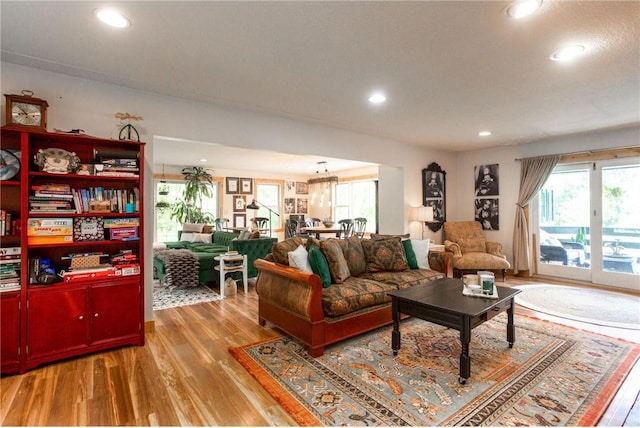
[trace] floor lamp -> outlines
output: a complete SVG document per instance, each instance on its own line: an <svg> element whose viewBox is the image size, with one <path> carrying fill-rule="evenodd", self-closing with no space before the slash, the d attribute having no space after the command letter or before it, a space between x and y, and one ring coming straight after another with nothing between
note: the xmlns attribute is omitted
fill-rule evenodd
<svg viewBox="0 0 640 428"><path fill-rule="evenodd" d="M424 239L424 227L427 222L433 222L434 218L433 206L421 206L416 208L415 209L415 216L414 220L422 223L422 239Z"/></svg>
<svg viewBox="0 0 640 428"><path fill-rule="evenodd" d="M269 236L272 237L271 215L272 213L279 217L279 214L263 204L254 199L253 199L251 204L247 205L246 209L256 210L260 210L260 205L269 211Z"/></svg>

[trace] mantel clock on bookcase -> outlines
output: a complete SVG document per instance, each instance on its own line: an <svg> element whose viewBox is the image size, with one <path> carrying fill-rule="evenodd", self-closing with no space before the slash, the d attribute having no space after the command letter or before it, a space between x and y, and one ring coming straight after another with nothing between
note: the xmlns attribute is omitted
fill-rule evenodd
<svg viewBox="0 0 640 428"><path fill-rule="evenodd" d="M120 346L144 344L143 195L144 143L125 140L112 140L26 129L8 125L1 131L3 160L0 178L0 187L2 222L0 226L0 301L1 344L0 368L3 373L23 372L41 364ZM5 155L10 159L18 159L9 165L4 160Z"/></svg>

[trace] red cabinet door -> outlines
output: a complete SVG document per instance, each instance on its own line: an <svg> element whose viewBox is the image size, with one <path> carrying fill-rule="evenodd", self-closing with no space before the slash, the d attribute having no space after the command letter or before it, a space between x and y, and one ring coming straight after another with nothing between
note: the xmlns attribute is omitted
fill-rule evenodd
<svg viewBox="0 0 640 428"><path fill-rule="evenodd" d="M28 299L29 304L27 317L28 327L28 358L33 359L55 354L60 354L88 347L88 338L87 293L85 287L73 289L64 289L54 288L30 293Z"/></svg>
<svg viewBox="0 0 640 428"><path fill-rule="evenodd" d="M12 372L19 371L20 322L20 291L0 293L0 371L5 372Z"/></svg>
<svg viewBox="0 0 640 428"><path fill-rule="evenodd" d="M121 339L134 336L139 336L142 328L141 285L138 276L134 276L132 281L121 281L90 286L90 294L92 305L91 318L92 322L91 335L91 345L98 345L102 342Z"/></svg>

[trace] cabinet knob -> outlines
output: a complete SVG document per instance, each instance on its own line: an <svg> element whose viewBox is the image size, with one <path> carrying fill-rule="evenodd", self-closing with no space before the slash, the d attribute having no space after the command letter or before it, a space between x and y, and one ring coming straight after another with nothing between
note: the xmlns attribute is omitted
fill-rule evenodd
<svg viewBox="0 0 640 428"><path fill-rule="evenodd" d="M97 318L99 315L98 313L95 313L94 316L95 317Z"/></svg>
<svg viewBox="0 0 640 428"><path fill-rule="evenodd" d="M78 319L81 320L85 319L84 318L83 314L82 316L81 314Z"/></svg>

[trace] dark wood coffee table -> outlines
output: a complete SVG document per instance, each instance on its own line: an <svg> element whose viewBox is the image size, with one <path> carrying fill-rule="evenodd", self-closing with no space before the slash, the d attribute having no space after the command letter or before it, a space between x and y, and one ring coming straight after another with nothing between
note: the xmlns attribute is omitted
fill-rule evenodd
<svg viewBox="0 0 640 428"><path fill-rule="evenodd" d="M400 326L401 314L412 316L460 331L461 351L460 360L459 383L465 384L471 373L471 362L469 354L469 345L471 338L471 330L506 310L508 315L507 332L507 339L510 349L515 341L514 312L515 305L514 297L520 290L505 287L497 286L498 299L466 296L462 295L463 283L458 279L448 278L433 281L427 284L391 292L393 321L392 344L393 354L397 355L401 345Z"/></svg>

